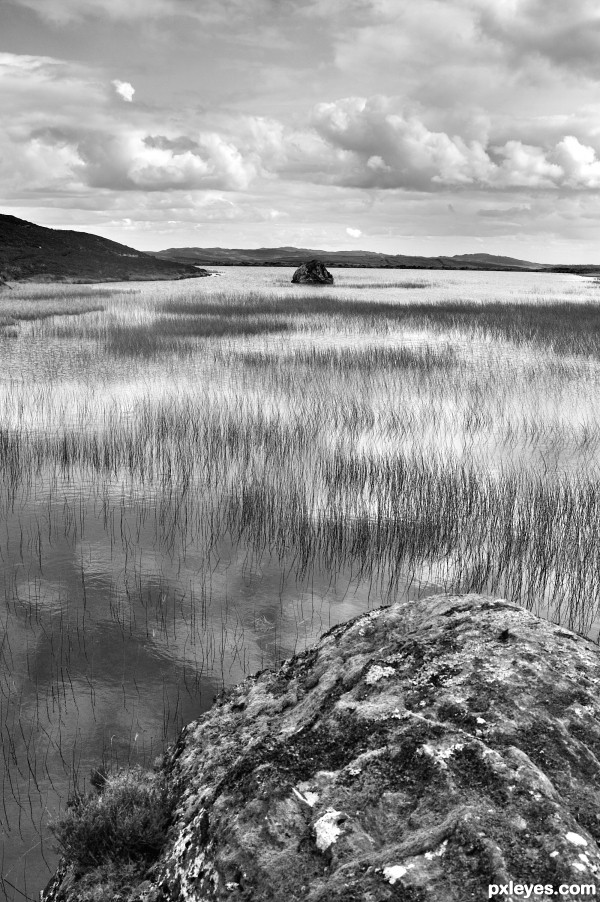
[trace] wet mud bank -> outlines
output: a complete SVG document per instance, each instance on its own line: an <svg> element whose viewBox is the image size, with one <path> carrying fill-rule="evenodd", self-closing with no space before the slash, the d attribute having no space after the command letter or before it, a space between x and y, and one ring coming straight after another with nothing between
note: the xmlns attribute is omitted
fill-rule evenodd
<svg viewBox="0 0 600 902"><path fill-rule="evenodd" d="M600 884L600 651L596 645L505 600L471 595L442 596L380 609L330 630L313 648L284 663L280 669L256 674L223 695L202 718L186 727L156 774L169 788L174 800L164 843L142 867L130 862L126 870L107 859L87 868L65 860L43 896L44 902L81 902L97 898L141 902L188 900L351 902L355 900L430 902L488 898L488 884Z"/></svg>

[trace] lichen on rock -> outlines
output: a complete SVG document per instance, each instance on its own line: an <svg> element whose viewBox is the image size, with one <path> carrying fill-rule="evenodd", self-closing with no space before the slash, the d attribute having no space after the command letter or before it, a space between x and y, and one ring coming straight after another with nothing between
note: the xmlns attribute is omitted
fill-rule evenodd
<svg viewBox="0 0 600 902"><path fill-rule="evenodd" d="M443 596L382 608L329 631L313 649L286 661L279 670L259 673L222 695L210 712L185 729L167 756L162 770L179 798L166 844L143 880L127 897L130 902L227 901L234 902L349 902L361 899L459 902L487 897L488 883L596 883L600 867L600 651L591 642L504 600L471 595ZM63 864L65 879L46 894L45 902L76 902L78 878Z"/></svg>

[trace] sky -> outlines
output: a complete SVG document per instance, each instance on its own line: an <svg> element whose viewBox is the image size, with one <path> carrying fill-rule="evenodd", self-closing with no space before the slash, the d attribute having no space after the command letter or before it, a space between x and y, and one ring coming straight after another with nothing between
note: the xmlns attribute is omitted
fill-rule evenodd
<svg viewBox="0 0 600 902"><path fill-rule="evenodd" d="M547 263L600 263L600 4L593 0L0 0L0 210L46 226L89 231L146 251L185 246L351 248L392 253L430 255L487 252Z"/></svg>

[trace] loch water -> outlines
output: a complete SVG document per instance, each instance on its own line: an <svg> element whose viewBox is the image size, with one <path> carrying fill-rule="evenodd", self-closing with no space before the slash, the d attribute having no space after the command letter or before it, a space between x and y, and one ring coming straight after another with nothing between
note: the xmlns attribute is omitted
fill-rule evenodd
<svg viewBox="0 0 600 902"><path fill-rule="evenodd" d="M159 352L134 343L168 302L190 303L222 293L235 298L303 298L316 290L290 284L292 269L224 267L210 278L176 283L127 283L97 287L97 311L22 320L12 311L10 323L0 328L0 725L1 736L0 891L10 901L37 897L58 861L47 823L63 810L72 792L88 790L91 768L153 763L185 724L203 714L219 691L308 647L328 628L381 604L433 594L456 587L457 557L452 548L399 568L392 554L368 567L358 537L338 554L333 533L317 554L283 531L341 505L337 491L309 481L312 468L355 456L384 461L397 451L472 466L491 480L509 471L562 485L596 480L600 421L600 360L559 360L544 350L545 383L535 347L457 329L445 332L417 323L396 326L344 321L343 310L322 320L311 312L287 330L197 337ZM600 295L595 280L549 274L335 269L336 286L321 289L324 298L370 303L547 302L595 301ZM442 371L430 396L412 373L349 368L344 378L327 375L327 354L425 348L453 360L452 380ZM252 519L252 492L269 488L274 511L295 477L291 467L302 469L302 515L280 530ZM390 520L385 499L361 491L344 501L348 519ZM350 404L352 391L365 425L347 439L343 417L334 424L335 412ZM309 363L286 368L304 352L322 353L316 382ZM299 439L298 400L316 415ZM48 298L77 297L77 286L47 286ZM260 429L262 452L277 463L253 458L252 429ZM210 463L211 444L232 432L227 452L217 448L218 466ZM288 466L277 442L283 434L297 455ZM0 300L14 308L24 287ZM272 453L265 436L275 422ZM159 432L180 428L182 437ZM588 632L597 635L593 612Z"/></svg>

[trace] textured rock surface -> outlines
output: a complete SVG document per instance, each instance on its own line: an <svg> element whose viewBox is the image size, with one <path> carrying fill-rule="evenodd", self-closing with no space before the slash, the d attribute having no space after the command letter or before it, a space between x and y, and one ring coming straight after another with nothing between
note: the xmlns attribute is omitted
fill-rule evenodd
<svg viewBox="0 0 600 902"><path fill-rule="evenodd" d="M210 712L186 729L164 763L172 780L182 791L169 841L145 881L126 898L140 900L194 900L338 902L398 900L405 902L462 902L487 898L489 883L597 884L600 871L600 652L595 645L508 602L477 596L442 597L380 609L330 631L313 649L285 663L279 670L251 677L220 699ZM77 899L77 882L67 873L47 899Z"/></svg>
<svg viewBox="0 0 600 902"><path fill-rule="evenodd" d="M321 261L314 259L302 264L297 268L292 277L292 283L307 284L328 284L332 285L334 281L333 277Z"/></svg>

